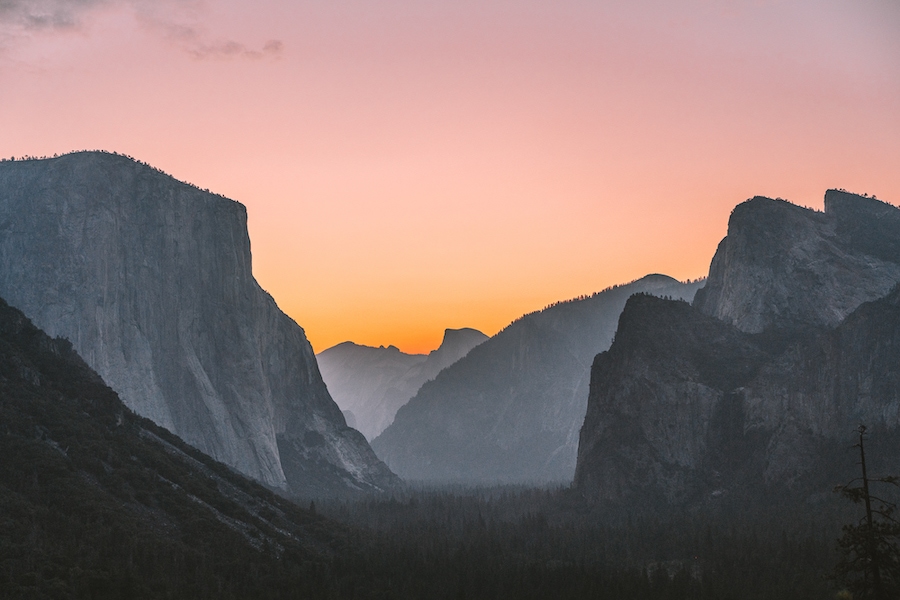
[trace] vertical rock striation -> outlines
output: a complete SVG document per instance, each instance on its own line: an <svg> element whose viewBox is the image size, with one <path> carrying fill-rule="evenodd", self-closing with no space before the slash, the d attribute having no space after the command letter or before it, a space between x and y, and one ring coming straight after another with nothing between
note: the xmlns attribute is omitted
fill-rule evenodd
<svg viewBox="0 0 900 600"><path fill-rule="evenodd" d="M708 492L722 485L714 473L719 466L723 472L741 471L742 448L732 448L743 441L742 405L735 393L750 382L772 355L756 337L698 311L685 302L673 302L647 296L633 296L621 314L616 339L609 350L598 355L593 363L587 411L580 435L575 485L591 498L614 501L639 497L663 498L673 503L692 499L701 490Z"/></svg>
<svg viewBox="0 0 900 600"><path fill-rule="evenodd" d="M344 489L370 489L389 485L395 478L372 452L362 435L347 427L340 411L328 395L302 328L282 312L252 276L246 209L241 204L200 190L123 156L85 151L53 159L0 163L0 293L51 335L66 337L132 410L164 426L209 455L266 484L295 493L330 493Z"/></svg>

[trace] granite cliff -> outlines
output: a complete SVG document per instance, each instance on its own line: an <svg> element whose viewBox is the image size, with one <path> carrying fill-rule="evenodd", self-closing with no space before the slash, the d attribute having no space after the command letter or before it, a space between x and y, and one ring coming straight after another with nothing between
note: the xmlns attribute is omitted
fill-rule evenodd
<svg viewBox="0 0 900 600"><path fill-rule="evenodd" d="M884 296L900 279L900 210L879 200L830 189L825 195L824 212L807 209L779 200L757 197L738 205L730 217L727 235L720 244L711 263L707 284L697 294L694 304L703 312L732 324L744 331L755 333L771 328L834 327L863 302Z"/></svg>
<svg viewBox="0 0 900 600"><path fill-rule="evenodd" d="M331 395L346 415L351 414L356 428L370 440L375 438L392 422L397 410L407 402L425 382L431 380L442 370L459 360L473 348L489 338L481 332L470 328L445 330L441 346L427 355L409 355L392 346L377 348L344 342L317 354L319 369Z"/></svg>
<svg viewBox="0 0 900 600"><path fill-rule="evenodd" d="M617 286L589 297L561 303L522 317L426 383L410 401L398 411L394 421L372 444L377 454L402 477L415 480L485 483L506 482L568 482L574 474L579 429L585 417L591 361L597 353L609 347L620 313L629 295L640 292L690 299L701 282L685 284L663 275L650 275L629 284Z"/></svg>
<svg viewBox="0 0 900 600"><path fill-rule="evenodd" d="M52 159L0 163L0 293L51 335L68 338L75 348L134 411L155 421L207 454L264 483L297 494L332 493L347 489L377 489L390 485L396 477L376 458L361 433L349 428L323 383L311 348L302 330L253 279L246 210L241 204L187 185L124 156L84 151Z"/></svg>
<svg viewBox="0 0 900 600"><path fill-rule="evenodd" d="M873 199L829 190L824 214L758 197L734 209L727 234L713 260L706 288L698 292L693 305L643 296L632 297L623 311L613 345L593 361L587 413L580 436L575 484L589 498L622 502L639 497L671 504L715 502L727 497L749 499L776 488L810 499L853 475L853 457L846 452L856 426L864 422L873 432L872 462L895 472L900 464L891 446L900 441L900 315L900 251L900 210Z"/></svg>

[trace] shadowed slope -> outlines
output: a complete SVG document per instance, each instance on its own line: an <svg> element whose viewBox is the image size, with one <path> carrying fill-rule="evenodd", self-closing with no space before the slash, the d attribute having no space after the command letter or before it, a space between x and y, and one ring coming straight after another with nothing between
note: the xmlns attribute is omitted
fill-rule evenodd
<svg viewBox="0 0 900 600"><path fill-rule="evenodd" d="M146 598L155 597L229 598L294 597L299 593L315 594L329 583L315 574L317 564L349 549L347 530L307 512L195 450L164 429L130 411L72 349L68 341L50 338L31 324L21 312L0 301L0 463L0 595L32 597Z"/></svg>

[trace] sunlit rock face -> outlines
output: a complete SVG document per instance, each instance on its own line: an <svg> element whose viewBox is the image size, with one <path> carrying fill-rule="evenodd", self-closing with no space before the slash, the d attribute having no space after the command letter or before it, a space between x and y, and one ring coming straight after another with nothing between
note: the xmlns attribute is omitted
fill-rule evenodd
<svg viewBox="0 0 900 600"><path fill-rule="evenodd" d="M425 382L431 380L442 370L459 360L473 348L488 338L481 332L470 328L446 329L441 346L427 355L404 353L394 346L376 348L345 342L318 353L317 360L324 380L331 395L344 412L353 416L355 427L370 440L376 437L392 422L397 410L407 402Z"/></svg>
<svg viewBox="0 0 900 600"><path fill-rule="evenodd" d="M630 295L640 292L679 298L691 298L701 283L684 284L664 275L651 275L634 282L524 316L487 341L472 349L467 355L426 384L397 413L394 421L372 444L377 454L403 478L436 482L499 483L570 482L574 474L579 430L585 416L591 362L597 353L609 347L622 308Z"/></svg>
<svg viewBox="0 0 900 600"><path fill-rule="evenodd" d="M362 435L349 427L324 386L311 348L301 328L280 310L252 276L246 209L239 203L194 188L129 158L103 153L86 152L45 160L0 163L0 293L51 335L69 338L76 349L135 412L150 418L208 454L269 485L302 494L385 487L396 479L372 452Z"/></svg>
<svg viewBox="0 0 900 600"><path fill-rule="evenodd" d="M865 422L873 432L872 460L888 471L898 469L896 446L900 437L900 288L895 287L900 280L900 210L873 199L831 190L826 196L826 213L817 213L778 201L755 198L734 210L727 235L714 258L706 288L698 292L693 306L644 296L632 297L622 314L614 344L594 360L587 412L580 436L575 484L587 498L628 503L637 498L659 500L667 504L723 502L727 499L761 499L774 488L812 499L854 475L854 456L846 451L857 425Z"/></svg>

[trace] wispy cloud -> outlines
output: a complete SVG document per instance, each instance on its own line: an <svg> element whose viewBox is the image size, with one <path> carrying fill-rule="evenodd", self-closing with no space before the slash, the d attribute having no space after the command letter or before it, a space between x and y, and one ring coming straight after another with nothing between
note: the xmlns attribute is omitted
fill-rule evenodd
<svg viewBox="0 0 900 600"><path fill-rule="evenodd" d="M201 43L185 49L188 53L198 59L213 58L229 58L236 57L252 59L273 58L280 56L283 50L283 43L279 40L268 40L259 51L247 47L241 43L230 40L211 44Z"/></svg>
<svg viewBox="0 0 900 600"><path fill-rule="evenodd" d="M97 7L108 3L109 0L0 0L0 24L30 30L69 30L78 26L81 21L82 16Z"/></svg>
<svg viewBox="0 0 900 600"><path fill-rule="evenodd" d="M140 25L154 32L178 49L195 59L218 59L222 60L245 59L253 60L278 58L282 54L284 46L280 40L272 39L255 48L240 41L210 34L203 24L203 6L199 0L0 0L0 40L8 44L12 39L26 37L33 34L50 34L76 31L87 26L93 14L103 7L125 6L131 9Z"/></svg>
<svg viewBox="0 0 900 600"><path fill-rule="evenodd" d="M149 11L139 11L139 20L142 25L158 33L167 41L197 60L212 59L249 59L278 58L282 53L285 45L279 40L268 40L258 49L252 48L241 42L231 39L216 39L205 32L201 26L172 20Z"/></svg>

